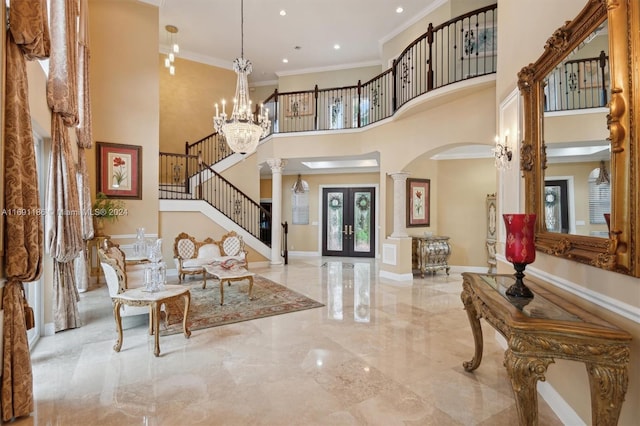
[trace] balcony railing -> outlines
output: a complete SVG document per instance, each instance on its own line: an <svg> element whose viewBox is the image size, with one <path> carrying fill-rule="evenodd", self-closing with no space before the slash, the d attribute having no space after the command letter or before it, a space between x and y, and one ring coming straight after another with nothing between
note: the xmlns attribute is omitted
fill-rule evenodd
<svg viewBox="0 0 640 426"><path fill-rule="evenodd" d="M435 89L474 77L495 73L497 62L497 5L493 4L471 12L436 26L429 24L427 31L413 42L394 60L390 68L367 82L358 81L356 85L322 90L316 85L313 90L280 93L276 90L263 104L269 109L272 126L271 133L283 133L360 128L392 116L402 106L413 99Z"/></svg>
<svg viewBox="0 0 640 426"><path fill-rule="evenodd" d="M545 112L551 112L604 107L606 106L610 97L608 56L602 50L598 57L577 59L564 62L558 65L545 80L544 95L545 95L544 106Z"/></svg>

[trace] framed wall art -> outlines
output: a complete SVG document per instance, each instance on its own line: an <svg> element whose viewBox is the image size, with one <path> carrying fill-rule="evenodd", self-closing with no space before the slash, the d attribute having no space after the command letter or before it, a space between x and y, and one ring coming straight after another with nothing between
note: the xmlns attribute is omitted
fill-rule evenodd
<svg viewBox="0 0 640 426"><path fill-rule="evenodd" d="M603 86L608 89L609 73L609 67L607 66L602 68L599 66L598 57L590 60L589 59L579 62L578 72L579 74L578 80L580 89L601 89Z"/></svg>
<svg viewBox="0 0 640 426"><path fill-rule="evenodd" d="M96 142L97 176L97 192L103 192L108 198L138 199L142 199L142 147L140 146L110 143L100 142Z"/></svg>
<svg viewBox="0 0 640 426"><path fill-rule="evenodd" d="M407 181L407 218L406 227L425 227L430 226L430 179L415 179L409 178Z"/></svg>
<svg viewBox="0 0 640 426"><path fill-rule="evenodd" d="M285 117L294 117L310 115L314 113L313 95L312 91L307 93L298 93L284 96L285 102Z"/></svg>
<svg viewBox="0 0 640 426"><path fill-rule="evenodd" d="M466 58L478 56L495 56L497 49L497 27L493 26L476 25L472 25L462 29L462 36L463 56Z"/></svg>

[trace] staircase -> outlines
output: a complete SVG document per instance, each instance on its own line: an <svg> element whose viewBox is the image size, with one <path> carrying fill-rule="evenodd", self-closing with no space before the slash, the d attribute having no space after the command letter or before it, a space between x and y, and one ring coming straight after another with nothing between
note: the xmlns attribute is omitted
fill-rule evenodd
<svg viewBox="0 0 640 426"><path fill-rule="evenodd" d="M243 236L247 244L267 258L271 257L270 246L272 242L261 238L266 234L265 229L271 227L271 214L218 173L242 160L242 156L233 153L218 133L214 133L192 144L185 144L185 154L160 152L159 193L159 200L186 200L201 201L196 209L228 230L233 230ZM174 206L179 210L194 210L193 204L187 207L182 203L178 206L173 202L164 206Z"/></svg>

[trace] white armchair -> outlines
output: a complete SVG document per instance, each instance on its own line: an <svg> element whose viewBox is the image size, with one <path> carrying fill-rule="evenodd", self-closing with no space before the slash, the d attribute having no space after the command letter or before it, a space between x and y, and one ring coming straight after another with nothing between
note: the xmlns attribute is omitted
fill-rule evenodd
<svg viewBox="0 0 640 426"><path fill-rule="evenodd" d="M104 273L110 297L112 298L128 289L140 287L144 286L144 270L139 270L128 274L126 270L125 255L123 251L116 245L105 239L105 245L98 248L98 254L101 266ZM136 315L149 314L149 307L138 307L122 305L120 313L122 317Z"/></svg>

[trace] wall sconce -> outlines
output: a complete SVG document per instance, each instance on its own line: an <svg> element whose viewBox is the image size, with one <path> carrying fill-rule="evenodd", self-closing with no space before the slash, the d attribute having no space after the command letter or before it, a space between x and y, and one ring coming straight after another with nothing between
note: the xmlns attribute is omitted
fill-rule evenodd
<svg viewBox="0 0 640 426"><path fill-rule="evenodd" d="M504 145L500 141L500 137L496 135L495 142L495 148L491 149L495 157L495 164L497 169L502 170L510 169L513 154L512 150L509 145L508 141L509 131L507 130L504 137Z"/></svg>

